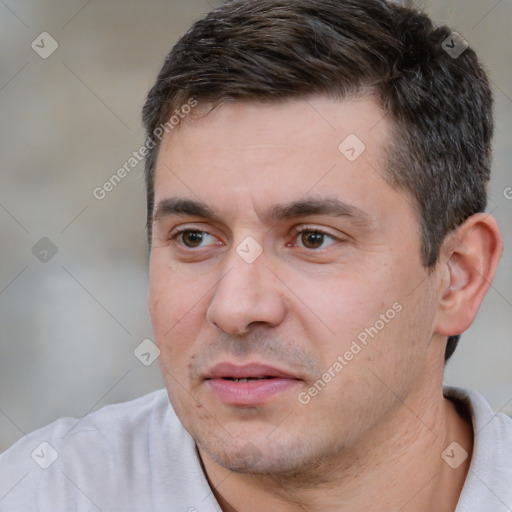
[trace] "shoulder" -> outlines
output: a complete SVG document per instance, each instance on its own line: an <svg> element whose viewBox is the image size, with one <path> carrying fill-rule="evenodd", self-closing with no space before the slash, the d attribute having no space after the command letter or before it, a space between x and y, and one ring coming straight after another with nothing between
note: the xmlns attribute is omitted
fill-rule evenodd
<svg viewBox="0 0 512 512"><path fill-rule="evenodd" d="M461 494L457 512L485 512L489 510L512 510L512 418L500 412L494 412L484 397L476 391L459 388L445 388L445 396L463 405L471 417L474 436L474 444L469 472Z"/></svg>
<svg viewBox="0 0 512 512"><path fill-rule="evenodd" d="M159 390L129 402L107 406L81 419L63 418L24 437L0 456L0 510L37 510L121 510L159 509L157 502L173 500L178 492L184 496L185 505L190 506L187 490L193 491L206 485L195 450L195 444L174 413L165 390ZM159 486L165 477L167 486ZM189 478L189 483L180 481Z"/></svg>
<svg viewBox="0 0 512 512"><path fill-rule="evenodd" d="M131 401L106 406L82 418L62 418L25 436L0 456L0 467L8 460L15 461L22 454L28 453L31 458L43 458L40 451L36 451L32 456L32 450L38 447L41 442L49 448L48 453L53 454L51 458L62 454L51 451L61 449L63 457L72 450L76 452L84 445L94 449L98 442L103 448L132 442L134 438L138 440L146 435L150 428L171 420L176 417L169 413L170 405L165 390L159 390ZM40 465L49 465L50 461L35 460ZM93 438L97 442L93 445L89 444Z"/></svg>
<svg viewBox="0 0 512 512"><path fill-rule="evenodd" d="M444 387L444 396L462 404L471 417L475 439L475 443L489 443L512 447L512 418L503 413L494 411L482 394L476 391L467 389L452 387Z"/></svg>

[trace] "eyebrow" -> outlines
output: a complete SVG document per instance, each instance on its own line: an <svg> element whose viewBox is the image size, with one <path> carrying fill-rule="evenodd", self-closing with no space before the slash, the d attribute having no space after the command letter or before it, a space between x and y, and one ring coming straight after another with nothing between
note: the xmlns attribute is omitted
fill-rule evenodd
<svg viewBox="0 0 512 512"><path fill-rule="evenodd" d="M272 207L267 217L273 221L277 221L315 215L322 215L336 217L346 217L358 224L370 226L374 223L372 217L360 209L335 198L325 198L321 199L304 199Z"/></svg>
<svg viewBox="0 0 512 512"><path fill-rule="evenodd" d="M193 216L201 217L207 219L216 221L220 220L213 210L201 202L189 199L176 197L172 197L163 200L158 203L153 216L153 222L159 222L164 218L172 215Z"/></svg>
<svg viewBox="0 0 512 512"><path fill-rule="evenodd" d="M321 199L302 199L297 201L275 205L263 214L263 218L271 222L278 222L283 220L292 219L315 215L323 215L335 217L346 217L353 222L364 227L371 227L374 223L372 217L360 209L335 198L323 198ZM153 222L158 222L169 216L176 215L200 217L208 220L221 222L221 218L216 212L202 202L186 198L172 197L163 200L158 203L153 217Z"/></svg>

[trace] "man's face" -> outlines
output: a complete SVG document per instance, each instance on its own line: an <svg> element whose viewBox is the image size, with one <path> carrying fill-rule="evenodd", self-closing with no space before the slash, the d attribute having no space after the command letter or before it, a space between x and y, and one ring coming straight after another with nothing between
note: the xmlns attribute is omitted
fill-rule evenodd
<svg viewBox="0 0 512 512"><path fill-rule="evenodd" d="M161 351L160 364L171 402L186 429L210 458L231 470L260 473L293 472L313 463L367 445L373 431L393 428L393 420L403 413L403 400L430 393L429 363L440 281L420 264L419 224L409 195L383 181L390 127L376 103L368 98L344 102L317 97L271 105L238 103L226 104L197 119L188 119L164 138L158 160L155 182L155 215L150 265L150 308L156 341ZM442 346L435 354L442 359Z"/></svg>

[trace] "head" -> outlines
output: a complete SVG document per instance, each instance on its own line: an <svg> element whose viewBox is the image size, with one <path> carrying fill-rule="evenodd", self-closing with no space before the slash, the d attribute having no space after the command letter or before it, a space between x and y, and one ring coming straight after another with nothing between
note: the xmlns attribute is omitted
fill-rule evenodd
<svg viewBox="0 0 512 512"><path fill-rule="evenodd" d="M455 58L442 47L453 31L446 27L435 27L425 14L381 0L230 0L195 24L170 51L143 109L148 151L146 166L149 238L151 245L151 309L163 372L173 404L194 436L209 447L200 423L226 431L233 440L254 420L254 446L274 418L272 408L228 406L217 415L203 379L223 356L243 362L252 359L287 362L296 380L296 394L304 393L329 370L334 384L321 390L309 409L331 407L349 399L352 386L375 388L375 373L368 370L377 358L385 365L374 370L407 369L396 390L412 391L414 380L441 353L442 362L451 356L470 315L463 322L444 321L440 306L460 272L451 272L450 259L460 261L464 246L492 230L483 214L490 169L492 126L492 97L486 76L471 47ZM340 206L344 203L343 225L333 223L325 236L313 230L301 238L301 256L280 251L294 221L304 219L323 227L326 215ZM304 404L295 404L291 414L305 417L289 428L304 440L306 451L317 455L329 448L303 436L309 417ZM347 446L367 419L354 403L352 427L347 426ZM336 354L357 353L357 360L336 372ZM472 315L487 290L484 282L473 289ZM392 410L393 397L373 408L375 418ZM304 243L318 243L323 255L306 256ZM184 235L169 236L176 225L187 223L191 231ZM250 265L241 258L243 251L259 253ZM218 460L230 459L229 448L219 448ZM496 258L488 256L490 273L494 272ZM285 449L276 435L275 454ZM221 430L213 437L224 447ZM363 391L359 398L375 404ZM236 254L237 242L248 241ZM317 294L313 287L320 283L323 290ZM246 310L237 294L246 297Z"/></svg>
<svg viewBox="0 0 512 512"><path fill-rule="evenodd" d="M292 7L289 2L228 2L195 25L174 47L168 56L144 106L143 119L147 132L149 152L146 163L147 209L147 230L151 243L155 169L162 135L172 130L197 102L212 108L225 102L238 101L256 101L274 102L289 98L320 94L342 99L361 94L370 95L378 100L388 119L392 121L394 135L385 177L395 186L405 189L412 195L414 208L419 219L422 239L421 256L425 267L434 268L444 237L471 215L485 210L491 159L491 142L493 130L492 97L487 78L470 47L455 60L442 47L442 42L453 33L448 27L434 27L427 15L383 1L355 1L315 3L299 1ZM449 359L457 346L459 334L448 337L445 359Z"/></svg>

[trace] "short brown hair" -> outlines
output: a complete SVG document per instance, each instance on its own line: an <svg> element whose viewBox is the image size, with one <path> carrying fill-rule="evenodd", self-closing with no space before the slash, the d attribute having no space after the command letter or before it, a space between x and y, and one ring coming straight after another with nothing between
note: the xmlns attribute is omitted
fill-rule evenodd
<svg viewBox="0 0 512 512"><path fill-rule="evenodd" d="M422 242L421 256L424 266L430 269L435 267L444 237L472 214L485 210L491 159L491 142L493 130L492 95L487 78L473 50L467 47L459 56L446 50L462 42L447 26L436 27L428 16L416 9L381 0L230 0L195 23L170 51L143 108L143 120L147 133L147 144L152 146L146 159L147 223L149 240L154 204L154 174L160 141L154 135L156 129L167 121L172 112L193 98L200 104L214 107L226 101L275 101L318 94L341 99L360 94L372 95L379 101L393 128L393 140L385 178L394 186L412 194L421 229ZM445 356L448 360L457 345L458 336L450 336Z"/></svg>

